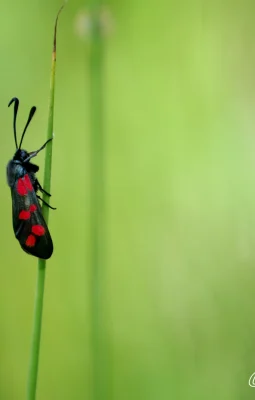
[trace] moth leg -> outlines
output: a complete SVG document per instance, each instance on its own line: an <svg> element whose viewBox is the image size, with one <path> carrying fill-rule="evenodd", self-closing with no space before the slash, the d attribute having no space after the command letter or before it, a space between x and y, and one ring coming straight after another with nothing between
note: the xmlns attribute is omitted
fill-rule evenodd
<svg viewBox="0 0 255 400"><path fill-rule="evenodd" d="M44 149L49 142L53 140L53 138L48 139L37 151L36 151L29 153L29 156L22 162L25 163L29 162L31 158L35 157L40 151Z"/></svg>
<svg viewBox="0 0 255 400"><path fill-rule="evenodd" d="M50 197L51 195L51 194L44 190L38 180L36 178L35 184L38 189L43 193L44 193Z"/></svg>
<svg viewBox="0 0 255 400"><path fill-rule="evenodd" d="M41 196L36 195L38 199L42 201L42 203L43 203L49 207L50 208L54 210L55 210L57 209L51 206L40 197Z"/></svg>

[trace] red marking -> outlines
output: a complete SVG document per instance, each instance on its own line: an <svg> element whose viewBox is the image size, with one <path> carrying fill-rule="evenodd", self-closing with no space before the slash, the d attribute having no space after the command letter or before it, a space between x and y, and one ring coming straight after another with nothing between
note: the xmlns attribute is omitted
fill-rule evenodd
<svg viewBox="0 0 255 400"><path fill-rule="evenodd" d="M32 212L36 211L37 207L35 204L30 205L30 209L29 207L30 212Z"/></svg>
<svg viewBox="0 0 255 400"><path fill-rule="evenodd" d="M27 194L27 189L24 182L23 182L22 178L19 178L17 184L17 191L19 195L24 196Z"/></svg>
<svg viewBox="0 0 255 400"><path fill-rule="evenodd" d="M24 177L24 181L26 188L30 191L34 190L33 189L33 187L30 179L27 173Z"/></svg>
<svg viewBox="0 0 255 400"><path fill-rule="evenodd" d="M26 246L28 247L32 247L34 246L36 242L36 238L35 236L30 234L27 238L27 239L25 243Z"/></svg>
<svg viewBox="0 0 255 400"><path fill-rule="evenodd" d="M19 217L18 218L22 220L28 220L30 217L30 212L25 210L23 210L19 213Z"/></svg>
<svg viewBox="0 0 255 400"><path fill-rule="evenodd" d="M45 233L45 228L41 225L35 225L33 226L32 227L32 233L33 233L38 236L43 236Z"/></svg>
<svg viewBox="0 0 255 400"><path fill-rule="evenodd" d="M30 192L31 191L33 190L33 187L30 179L27 173L23 178L19 178L17 184L17 191L19 195L23 196L27 195L29 189Z"/></svg>

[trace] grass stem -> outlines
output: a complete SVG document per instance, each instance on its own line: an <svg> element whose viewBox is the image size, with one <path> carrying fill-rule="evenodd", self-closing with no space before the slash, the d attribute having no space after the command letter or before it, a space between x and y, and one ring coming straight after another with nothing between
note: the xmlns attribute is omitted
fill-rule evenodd
<svg viewBox="0 0 255 400"><path fill-rule="evenodd" d="M46 260L38 259L37 280L36 287L35 302L33 326L32 339L30 354L30 359L27 389L27 400L36 400L36 392L38 372L40 345L42 322L44 289L46 270ZM50 89L49 112L48 119L47 140L53 137L53 132L54 99L55 83L56 53L56 38L58 17L63 7L62 5L57 15L55 23L52 57L52 62L50 84ZM52 151L52 140L46 145L45 156L44 179L44 190L50 193L51 181ZM48 225L49 213L49 209L43 202L42 211L46 222ZM44 192L43 197L44 201L49 202L48 198Z"/></svg>

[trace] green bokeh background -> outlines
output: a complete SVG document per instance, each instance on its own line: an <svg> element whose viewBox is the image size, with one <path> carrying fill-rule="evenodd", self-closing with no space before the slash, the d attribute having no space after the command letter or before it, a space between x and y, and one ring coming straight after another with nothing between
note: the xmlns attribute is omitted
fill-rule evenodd
<svg viewBox="0 0 255 400"><path fill-rule="evenodd" d="M100 333L103 354L98 385L104 389L102 400L144 400L195 399L239 400L255 398L255 389L248 386L249 377L255 370L255 332L254 309L255 287L255 113L255 70L254 21L255 5L250 1L160 1L153 4L143 0L123 2L110 0L103 12L107 33L105 40L104 84L106 152L105 182L106 190L106 247L105 262L102 266L102 329ZM37 400L93 400L91 393L90 301L89 230L89 157L90 153L89 104L89 40L83 34L88 4L77 0L70 1L61 16L59 25L55 107L55 136L53 150L52 203L58 210L50 213L50 227L55 247L54 256L48 261ZM38 108L23 145L30 151L39 148L46 136L53 27L59 1L14 0L2 4L0 16L0 43L1 49L0 78L2 225L0 233L1 252L0 307L0 400L25 400L37 262L22 251L13 235L11 219L11 201L5 175L6 164L15 151L12 129L12 111L6 107L12 96L20 97L19 132L23 129L30 107L35 104ZM44 153L37 157L37 163L43 167Z"/></svg>

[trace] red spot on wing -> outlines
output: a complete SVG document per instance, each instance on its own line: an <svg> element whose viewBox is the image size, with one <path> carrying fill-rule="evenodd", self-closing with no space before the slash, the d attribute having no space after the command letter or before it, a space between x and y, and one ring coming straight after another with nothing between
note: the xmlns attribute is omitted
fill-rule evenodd
<svg viewBox="0 0 255 400"><path fill-rule="evenodd" d="M37 207L35 204L30 205L30 209L29 207L30 212L32 212L36 211Z"/></svg>
<svg viewBox="0 0 255 400"><path fill-rule="evenodd" d="M32 233L33 233L38 236L43 236L45 233L45 228L41 225L33 225L32 228Z"/></svg>
<svg viewBox="0 0 255 400"><path fill-rule="evenodd" d="M19 195L23 196L27 195L28 191L32 191L33 189L33 187L30 179L27 173L23 178L19 178L17 184L17 191Z"/></svg>
<svg viewBox="0 0 255 400"><path fill-rule="evenodd" d="M36 237L34 235L30 234L27 238L27 239L25 243L26 246L29 247L33 247L35 245L36 241Z"/></svg>
<svg viewBox="0 0 255 400"><path fill-rule="evenodd" d="M24 181L26 188L30 191L34 190L33 189L33 187L30 179L27 173L24 177Z"/></svg>
<svg viewBox="0 0 255 400"><path fill-rule="evenodd" d="M19 217L18 218L22 220L28 220L30 217L30 212L25 210L23 210L19 213Z"/></svg>
<svg viewBox="0 0 255 400"><path fill-rule="evenodd" d="M22 178L19 178L17 184L17 191L19 195L24 196L27 194L27 189L24 182L23 182Z"/></svg>

